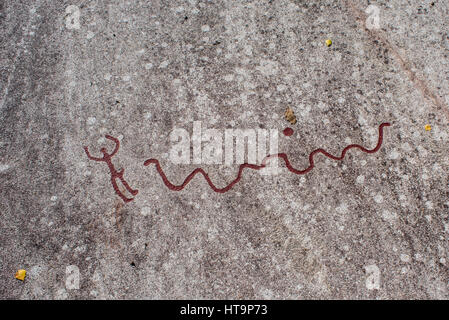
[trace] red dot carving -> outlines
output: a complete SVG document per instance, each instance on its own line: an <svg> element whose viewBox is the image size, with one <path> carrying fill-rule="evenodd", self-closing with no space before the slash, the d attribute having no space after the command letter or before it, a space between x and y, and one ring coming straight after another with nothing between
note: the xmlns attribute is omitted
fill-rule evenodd
<svg viewBox="0 0 449 320"><path fill-rule="evenodd" d="M287 127L287 129L286 127L283 131L283 133L285 136L289 136L293 135L294 131L293 129Z"/></svg>

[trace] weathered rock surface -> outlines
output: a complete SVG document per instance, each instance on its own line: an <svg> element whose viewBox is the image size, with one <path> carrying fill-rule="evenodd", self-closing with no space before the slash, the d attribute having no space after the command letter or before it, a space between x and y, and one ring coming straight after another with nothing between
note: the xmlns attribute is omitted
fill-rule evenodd
<svg viewBox="0 0 449 320"><path fill-rule="evenodd" d="M0 219L0 297L6 299L115 299L242 298L309 299L314 298L447 299L449 274L448 160L449 70L448 1L377 1L367 10L367 1L155 1L94 1L6 0L0 3ZM279 152L286 152L294 168L307 168L309 152L322 147L334 155L353 142L373 149L377 142L379 124L389 122L380 151L371 155L351 149L343 161L333 161L321 155L315 156L315 168L306 175L294 175L283 167L277 176L265 176L248 169L230 192L214 193L201 175L196 177L181 191L169 191L153 165L143 166L145 159L158 158L170 181L179 185L198 164L171 164L169 134L175 127L192 131L193 121L201 121L203 128L279 129ZM105 138L106 133L121 140L120 148L111 161L116 168L125 168L124 179L139 193L127 204L114 191L107 165L87 159L83 146L88 146L92 156L99 157L101 147L113 150L113 143ZM239 166L201 165L221 188L234 179ZM283 117L287 106L294 111L297 121L293 126ZM27 269L25 282L13 278L18 269ZM287 125L295 130L291 137L281 135ZM133 197L119 182L118 188L128 197Z"/></svg>

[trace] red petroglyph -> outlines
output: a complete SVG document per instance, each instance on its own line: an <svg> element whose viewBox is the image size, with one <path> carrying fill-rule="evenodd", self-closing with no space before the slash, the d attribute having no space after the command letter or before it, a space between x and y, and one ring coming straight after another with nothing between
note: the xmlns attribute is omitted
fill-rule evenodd
<svg viewBox="0 0 449 320"><path fill-rule="evenodd" d="M272 158L278 157L283 159L288 170L293 173L299 175L306 174L314 168L314 156L320 153L331 159L340 161L344 158L348 150L353 149L358 149L369 154L377 152L381 147L383 139L383 127L390 126L390 123L382 123L379 127L379 133L378 142L375 148L371 150L357 144L351 144L344 148L340 156L335 156L322 149L317 149L310 153L309 158L309 166L303 170L299 170L292 167L288 159L287 154L282 153L266 156L260 165L251 164L245 163L240 165L237 177L229 184L223 188L219 188L215 186L205 171L201 168L197 168L189 174L181 185L175 185L170 182L162 169L158 160L156 159L149 159L144 162L144 165L147 166L153 163L156 165L156 168L164 183L170 190L177 191L184 189L187 184L199 173L203 176L213 191L220 193L228 192L235 184L239 182L242 176L242 173L245 168L249 168L255 170L259 170L265 168L268 160Z"/></svg>
<svg viewBox="0 0 449 320"><path fill-rule="evenodd" d="M88 147L85 146L84 149L89 159L100 162L104 162L107 164L111 174L111 182L116 193L116 194L120 196L124 202L130 202L135 198L127 198L119 189L116 180L119 179L122 183L125 188L133 195L136 196L139 191L131 188L123 177L124 173L124 169L117 171L112 163L111 158L118 152L120 145L119 140L111 136L107 135L105 137L115 143L115 147L114 151L110 154L108 154L106 148L101 148L100 150L103 154L103 158L99 158L91 156L88 150Z"/></svg>
<svg viewBox="0 0 449 320"><path fill-rule="evenodd" d="M286 136L290 136L293 135L294 132L293 129L292 129L288 127L283 130L283 134Z"/></svg>
<svg viewBox="0 0 449 320"><path fill-rule="evenodd" d="M314 156L320 153L333 160L342 161L347 153L350 149L357 149L369 154L377 152L381 147L383 140L383 128L390 125L390 123L382 123L379 127L379 133L377 145L373 149L369 149L357 144L352 144L345 147L342 151L340 156L334 156L321 148L313 151L309 154L309 166L302 170L295 169L290 163L287 154L281 153L266 156L260 165L244 163L240 165L237 177L233 181L223 188L219 188L213 184L207 173L201 168L197 168L190 173L181 185L175 185L169 181L157 159L149 159L144 162L144 167L153 163L167 188L174 191L179 191L185 188L188 183L199 173L203 176L213 191L220 193L228 192L233 186L239 182L242 177L243 171L246 167L255 170L259 170L265 168L268 160L277 157L283 159L286 167L289 171L295 174L300 175L306 174L314 168ZM103 154L103 158L99 158L91 156L87 147L83 147L89 159L100 162L104 162L107 164L111 174L111 182L116 193L121 197L124 202L130 202L135 198L127 198L118 188L116 180L119 179L128 191L133 195L137 195L138 191L131 188L123 177L124 173L124 169L117 171L112 163L111 158L118 152L120 145L119 140L108 135L104 136L115 143L115 150L109 155L105 147L100 149ZM287 137L293 134L293 130L289 128L285 128L284 133Z"/></svg>

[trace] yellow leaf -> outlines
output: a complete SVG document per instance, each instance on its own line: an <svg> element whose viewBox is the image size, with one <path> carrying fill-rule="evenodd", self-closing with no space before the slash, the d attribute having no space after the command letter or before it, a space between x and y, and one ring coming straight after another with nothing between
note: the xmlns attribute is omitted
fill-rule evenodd
<svg viewBox="0 0 449 320"><path fill-rule="evenodd" d="M20 280L23 281L24 281L26 274L26 270L22 269L21 269L17 271L15 275L15 278Z"/></svg>
<svg viewBox="0 0 449 320"><path fill-rule="evenodd" d="M287 108L284 114L286 119L292 124L295 124L297 122L296 117L294 114L293 110L291 108Z"/></svg>

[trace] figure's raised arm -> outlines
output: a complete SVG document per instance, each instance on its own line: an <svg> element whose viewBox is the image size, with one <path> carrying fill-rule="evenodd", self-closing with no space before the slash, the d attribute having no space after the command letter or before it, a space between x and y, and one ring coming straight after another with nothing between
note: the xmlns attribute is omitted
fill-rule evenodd
<svg viewBox="0 0 449 320"><path fill-rule="evenodd" d="M105 135L106 139L108 139L114 142L115 143L115 147L114 151L109 155L111 156L115 155L118 151L120 146L120 143L118 139L113 137L109 135Z"/></svg>
<svg viewBox="0 0 449 320"><path fill-rule="evenodd" d="M84 146L84 151L85 149L86 154L90 160L100 161L104 161L104 158L98 158L91 156L88 150L88 147L86 146Z"/></svg>

